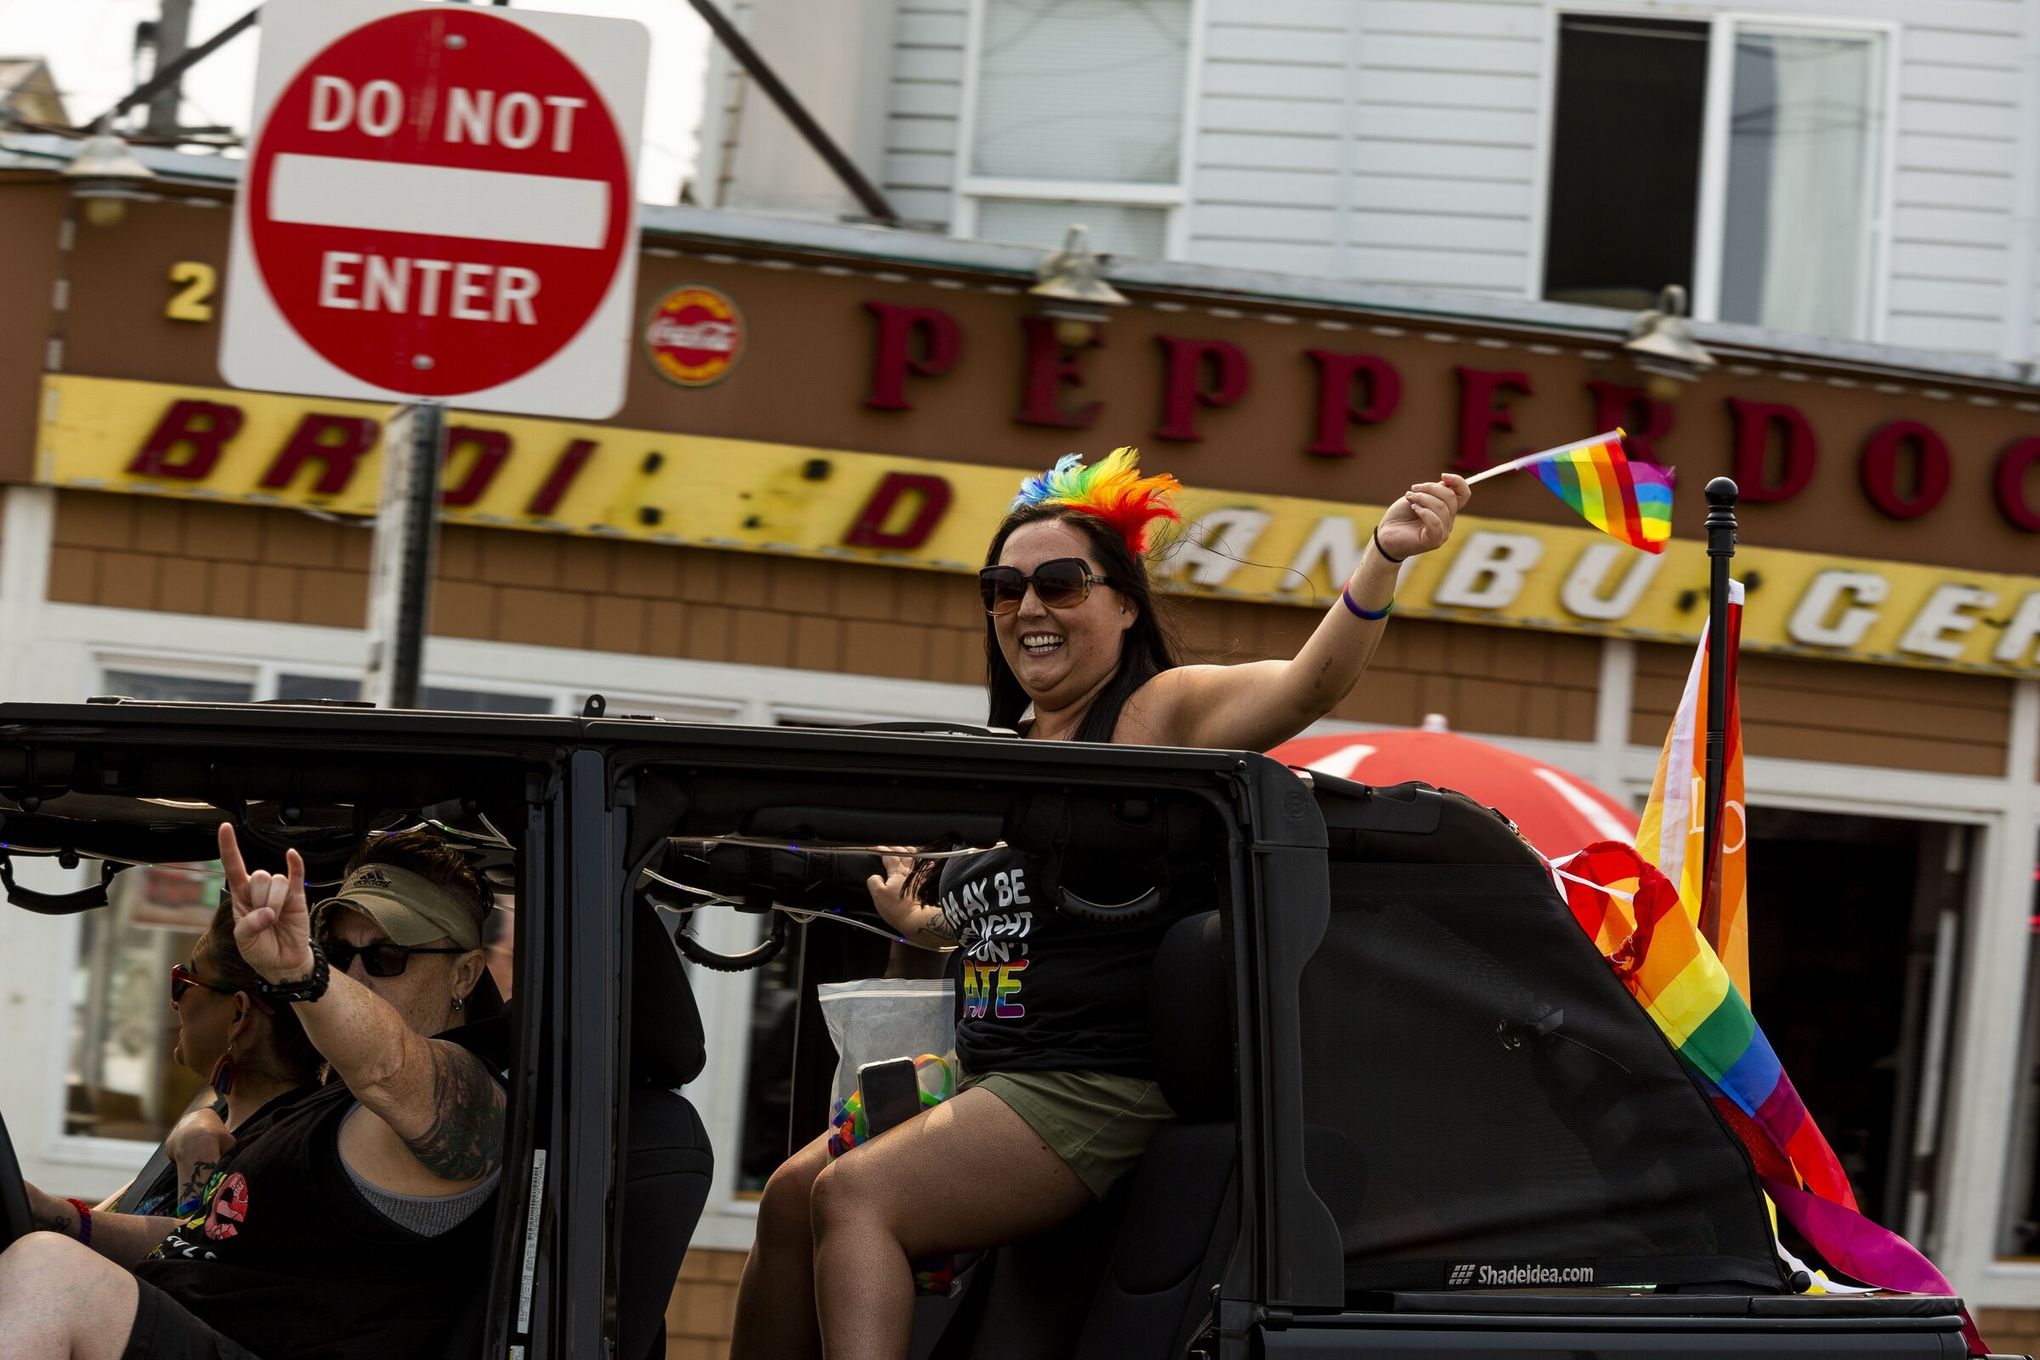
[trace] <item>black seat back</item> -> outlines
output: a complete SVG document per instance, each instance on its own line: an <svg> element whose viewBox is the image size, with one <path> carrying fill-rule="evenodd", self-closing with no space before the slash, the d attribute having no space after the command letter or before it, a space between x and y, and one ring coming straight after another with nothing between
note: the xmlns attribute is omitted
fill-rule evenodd
<svg viewBox="0 0 2040 1360"><path fill-rule="evenodd" d="M916 1349L933 1360L1140 1360L1178 1355L1205 1315L1210 1292L1237 1236L1236 1144L1233 1042L1223 931L1217 912L1204 912L1175 923L1157 949L1151 1014L1158 1079L1178 1118L1159 1129L1141 1162L1099 1203L1046 1235L996 1251L976 1266L965 1294L934 1347Z"/></svg>
<svg viewBox="0 0 2040 1360"><path fill-rule="evenodd" d="M617 1262L617 1360L659 1360L665 1349L664 1317L680 1268L710 1188L714 1163L707 1133L696 1111L678 1090L700 1074L706 1060L703 1029L687 972L672 939L649 903L634 903L630 1003L628 1122L619 1170L620 1241Z"/></svg>
<svg viewBox="0 0 2040 1360"><path fill-rule="evenodd" d="M1159 1129L1141 1162L1127 1178L1125 1214L1073 1355L1080 1360L1142 1360L1180 1355L1200 1326L1238 1233L1236 1086L1225 939L1219 914L1213 911L1185 918L1169 930L1156 954L1155 977L1169 980L1151 991L1152 1024L1159 1081L1178 1118Z"/></svg>
<svg viewBox="0 0 2040 1360"><path fill-rule="evenodd" d="M677 1092L654 1086L637 1086L629 1094L629 1120L620 1191L621 1234L617 1287L617 1352L618 1360L659 1360L665 1353L664 1318L685 1253L709 1192L714 1166L707 1132L692 1105Z"/></svg>

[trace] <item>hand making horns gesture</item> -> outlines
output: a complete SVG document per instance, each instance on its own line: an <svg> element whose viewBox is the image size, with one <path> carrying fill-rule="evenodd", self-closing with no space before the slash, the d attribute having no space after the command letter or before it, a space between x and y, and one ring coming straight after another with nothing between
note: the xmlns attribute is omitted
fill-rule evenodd
<svg viewBox="0 0 2040 1360"><path fill-rule="evenodd" d="M234 913L234 940L244 960L271 983L301 978L313 968L304 863L296 848L286 850L286 874L280 875L262 869L250 874L240 852L233 826L223 821L218 830L219 852Z"/></svg>

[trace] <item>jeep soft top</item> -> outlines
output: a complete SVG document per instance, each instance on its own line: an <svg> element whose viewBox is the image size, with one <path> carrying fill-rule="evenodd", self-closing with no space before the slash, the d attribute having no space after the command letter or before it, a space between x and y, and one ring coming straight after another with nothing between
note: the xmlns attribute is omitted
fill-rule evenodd
<svg viewBox="0 0 2040 1360"><path fill-rule="evenodd" d="M924 1302L915 1349L928 1356L1425 1355L1964 1355L1955 1299L1799 1295L1780 1267L1748 1158L1567 914L1537 858L1489 811L1420 785L1384 790L1298 776L1255 754L1018 742L990 735L712 727L624 719L479 716L347 707L114 703L0 706L0 857L15 905L44 912L92 911L126 865L210 860L215 821L234 820L252 864L275 867L290 846L327 882L366 833L423 819L502 832L519 903L510 1128L489 1295L463 1319L459 1354L581 1358L655 1331L672 1276L647 1288L619 1262L685 1249L630 1214L631 1102L685 1084L711 1060L655 878L695 879L700 900L774 915L772 938L805 931L802 985L874 972L885 942L820 921L816 913L870 917L860 857L874 844L1005 841L1052 859L1070 903L1136 903L1195 900L1159 951L1154 1025L1164 1084L1179 1113L1123 1188L1074 1225L971 1264L959 1297ZM82 887L40 894L14 883L13 865L35 855L87 866ZM27 1221L0 1125L0 1238ZM791 1138L818 1131L826 1113L814 1080L796 1081ZM795 1062L819 1070L811 1042Z"/></svg>

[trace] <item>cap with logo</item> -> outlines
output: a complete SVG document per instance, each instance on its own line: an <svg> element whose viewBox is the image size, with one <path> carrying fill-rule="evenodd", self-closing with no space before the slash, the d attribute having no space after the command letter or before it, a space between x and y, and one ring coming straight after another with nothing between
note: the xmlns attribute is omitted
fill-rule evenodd
<svg viewBox="0 0 2040 1360"><path fill-rule="evenodd" d="M417 873L394 865L375 863L362 866L346 877L337 893L317 907L322 917L343 906L369 917L398 945L416 947L444 937L463 949L480 948L480 925L475 904Z"/></svg>

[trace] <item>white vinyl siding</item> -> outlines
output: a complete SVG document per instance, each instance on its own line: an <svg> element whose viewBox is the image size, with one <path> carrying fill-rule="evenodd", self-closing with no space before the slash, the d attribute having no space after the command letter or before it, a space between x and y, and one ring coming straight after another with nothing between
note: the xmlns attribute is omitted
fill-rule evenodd
<svg viewBox="0 0 2040 1360"><path fill-rule="evenodd" d="M1212 0L1198 113L1198 155L1185 254L1194 262L1250 268L1299 269L1353 279L1522 295L1529 277L1545 7L1541 0L1470 3L1459 0L1272 0Z"/></svg>
<svg viewBox="0 0 2040 1360"><path fill-rule="evenodd" d="M947 228L953 216L953 191L958 175L957 151L969 21L969 0L901 0L896 14L897 58L889 81L881 188L897 212L910 222Z"/></svg>
<svg viewBox="0 0 2040 1360"><path fill-rule="evenodd" d="M1933 0L1915 4L1887 4L1888 17L1901 22L1891 251L1884 327L1880 338L1895 344L2017 356L2034 352L2021 339L2007 348L2007 326L2016 314L2004 282L2010 277L2016 166L2020 153L2019 63L2030 7L2011 0ZM2027 147L2026 158L2040 154L2040 148Z"/></svg>

